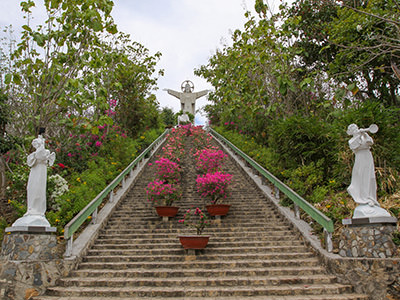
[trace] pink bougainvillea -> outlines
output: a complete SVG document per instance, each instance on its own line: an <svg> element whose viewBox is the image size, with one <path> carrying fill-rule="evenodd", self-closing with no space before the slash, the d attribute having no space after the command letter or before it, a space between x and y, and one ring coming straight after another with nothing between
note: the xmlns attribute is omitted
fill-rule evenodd
<svg viewBox="0 0 400 300"><path fill-rule="evenodd" d="M146 188L146 192L148 200L156 204L161 204L170 206L173 202L181 197L182 192L179 186L165 182L164 180L160 180L156 179L156 180L149 182Z"/></svg>
<svg viewBox="0 0 400 300"><path fill-rule="evenodd" d="M219 172L209 173L197 177L196 182L197 191L198 191L201 197L210 199L212 204L216 204L218 200L227 198L229 194L228 187L231 182L232 176L231 174Z"/></svg>
<svg viewBox="0 0 400 300"><path fill-rule="evenodd" d="M176 163L168 159L168 158L163 157L156 161L155 162L157 169L156 174L158 178L170 183L175 183L179 182L181 169L179 165Z"/></svg>
<svg viewBox="0 0 400 300"><path fill-rule="evenodd" d="M196 154L195 152L196 160L196 167L204 173L210 173L218 171L223 161L227 156L222 150L210 149L205 148L207 149L199 150Z"/></svg>

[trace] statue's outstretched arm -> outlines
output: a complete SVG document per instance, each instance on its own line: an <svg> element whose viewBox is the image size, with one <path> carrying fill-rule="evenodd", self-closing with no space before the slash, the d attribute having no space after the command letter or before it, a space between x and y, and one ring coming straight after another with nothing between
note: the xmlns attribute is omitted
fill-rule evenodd
<svg viewBox="0 0 400 300"><path fill-rule="evenodd" d="M181 98L181 95L182 93L169 89L166 89L166 90L168 93L169 94L179 99Z"/></svg>
<svg viewBox="0 0 400 300"><path fill-rule="evenodd" d="M208 94L209 90L202 90L204 91L200 91L195 93L196 97L196 99L206 95Z"/></svg>

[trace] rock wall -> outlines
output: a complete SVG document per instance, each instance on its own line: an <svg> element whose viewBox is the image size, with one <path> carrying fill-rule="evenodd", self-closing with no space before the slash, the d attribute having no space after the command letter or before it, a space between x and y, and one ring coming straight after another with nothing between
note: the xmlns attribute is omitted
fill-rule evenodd
<svg viewBox="0 0 400 300"><path fill-rule="evenodd" d="M69 270L62 259L35 261L11 261L4 258L0 260L0 299L9 300L18 300L29 299L33 296L44 293L47 287L55 285L57 280L62 276L68 274Z"/></svg>
<svg viewBox="0 0 400 300"><path fill-rule="evenodd" d="M63 245L57 243L56 234L48 233L9 232L5 236L2 245L0 261L0 299L9 300L27 300L36 295L42 294L49 286L55 285L57 280L62 276L67 275L73 265L62 259L62 254L64 250Z"/></svg>
<svg viewBox="0 0 400 300"><path fill-rule="evenodd" d="M356 292L367 294L369 295L371 300L388 300L387 295L391 295L395 299L400 299L400 259L398 258L377 259L369 258L334 258L323 255L321 257L329 272L337 276L342 282L346 282L352 284L354 287Z"/></svg>

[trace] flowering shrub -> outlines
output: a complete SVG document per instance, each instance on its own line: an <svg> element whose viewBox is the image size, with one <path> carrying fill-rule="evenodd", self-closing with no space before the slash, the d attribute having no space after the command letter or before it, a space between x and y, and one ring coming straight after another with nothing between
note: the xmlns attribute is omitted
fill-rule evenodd
<svg viewBox="0 0 400 300"><path fill-rule="evenodd" d="M212 139L211 135L206 133L201 126L195 126L197 127L192 127L191 131L191 135L193 139L193 145L194 149L201 149L210 147Z"/></svg>
<svg viewBox="0 0 400 300"><path fill-rule="evenodd" d="M228 187L231 181L232 175L227 173L225 174L221 172L216 172L214 173L208 173L202 176L198 176L196 180L197 187L197 191L199 192L201 197L208 198L210 199L212 204L216 204L218 200L222 199L226 199L229 194Z"/></svg>
<svg viewBox="0 0 400 300"><path fill-rule="evenodd" d="M179 186L168 183L163 180L157 180L157 179L147 184L146 193L149 201L153 202L155 204L162 204L167 206L171 206L174 201L179 199L182 195L182 192Z"/></svg>
<svg viewBox="0 0 400 300"><path fill-rule="evenodd" d="M188 209L181 220L177 221L180 223L191 228L195 228L196 230L197 235L201 235L205 227L210 225L210 224L207 217L202 211L200 208L196 207L195 209Z"/></svg>
<svg viewBox="0 0 400 300"><path fill-rule="evenodd" d="M105 124L98 126L79 134L70 133L67 137L59 141L50 141L49 149L56 152L57 161L65 166L69 166L71 171L81 172L87 169L87 163L95 157L107 155L112 148L107 147L116 140L120 143L131 143L131 140L128 141L128 137L125 131L122 130L119 126L113 125L113 126ZM119 149L123 149L122 145L114 149L114 152L119 151Z"/></svg>
<svg viewBox="0 0 400 300"><path fill-rule="evenodd" d="M162 153L161 157L167 158L171 161L173 161L179 164L181 159L184 155L184 148L183 133L182 129L179 127L177 128L173 128L167 137L167 141L166 145L162 148Z"/></svg>
<svg viewBox="0 0 400 300"><path fill-rule="evenodd" d="M178 183L180 179L180 173L181 169L179 165L176 163L164 157L154 162L157 166L157 171L156 173L158 178L165 181L169 183Z"/></svg>
<svg viewBox="0 0 400 300"><path fill-rule="evenodd" d="M183 133L182 129L178 127L171 130L167 137L167 143L162 149L162 153L159 158L155 163L157 167L156 174L157 179L149 183L148 184L145 190L149 201L156 203L160 203L169 206L176 200L180 199L182 195L182 191L179 184L181 173L181 169L179 163L184 151Z"/></svg>
<svg viewBox="0 0 400 300"><path fill-rule="evenodd" d="M196 154L195 152L196 160L196 167L204 173L212 173L218 171L223 161L227 156L222 150L210 149L205 148L207 149L199 150Z"/></svg>
<svg viewBox="0 0 400 300"><path fill-rule="evenodd" d="M47 182L47 193L48 191L47 203L48 209L57 210L60 208L60 203L59 205L60 198L62 195L69 191L69 188L68 183L62 176L58 174L54 174L54 175L49 176Z"/></svg>

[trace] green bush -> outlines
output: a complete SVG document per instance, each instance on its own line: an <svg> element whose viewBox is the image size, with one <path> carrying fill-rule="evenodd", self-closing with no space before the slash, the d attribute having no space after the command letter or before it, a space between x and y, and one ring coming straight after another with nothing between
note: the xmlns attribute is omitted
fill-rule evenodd
<svg viewBox="0 0 400 300"><path fill-rule="evenodd" d="M243 134L238 133L232 130L227 130L223 127L216 127L215 130L224 136L236 146L243 151L262 166L266 169L271 172L276 176L283 170L276 162L278 159L278 155L272 150L274 149L264 147L258 144L253 137L249 137Z"/></svg>
<svg viewBox="0 0 400 300"><path fill-rule="evenodd" d="M307 117L299 115L293 115L283 119L275 120L272 124L269 134L269 141L268 145L273 149L275 153L279 153L279 162L284 169L295 169L302 165L309 165L310 163L319 161L323 170L323 175L325 179L330 177L331 171L331 167L335 161L335 150L337 145L335 136L330 125L324 121L320 120L316 117Z"/></svg>
<svg viewBox="0 0 400 300"><path fill-rule="evenodd" d="M323 170L322 166L325 160L321 159L315 163L313 161L307 165L301 165L295 169L288 169L280 173L285 177L285 183L289 185L296 192L303 197L309 198L312 194L312 199L317 202L317 197L321 195L322 187L325 184Z"/></svg>

